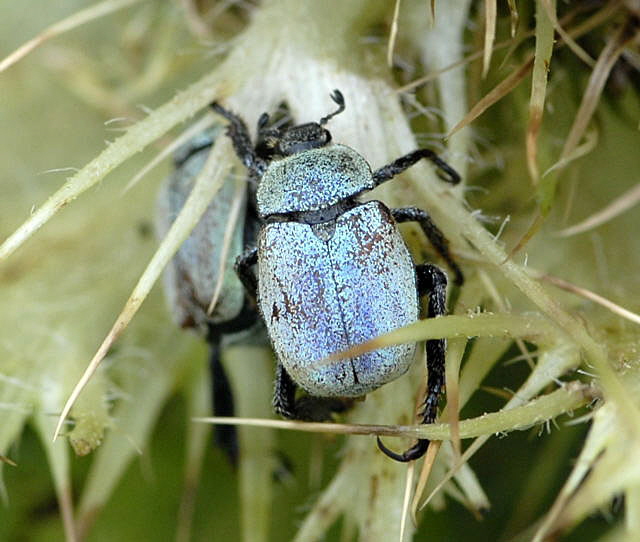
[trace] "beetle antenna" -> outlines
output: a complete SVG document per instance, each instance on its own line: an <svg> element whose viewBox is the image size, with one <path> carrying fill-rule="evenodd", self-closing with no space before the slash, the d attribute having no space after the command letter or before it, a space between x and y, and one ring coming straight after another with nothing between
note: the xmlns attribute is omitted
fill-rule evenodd
<svg viewBox="0 0 640 542"><path fill-rule="evenodd" d="M338 89L334 89L330 96L334 102L338 105L338 109L326 116L320 119L319 124L322 126L326 124L330 119L339 114L345 110L345 104L344 97Z"/></svg>

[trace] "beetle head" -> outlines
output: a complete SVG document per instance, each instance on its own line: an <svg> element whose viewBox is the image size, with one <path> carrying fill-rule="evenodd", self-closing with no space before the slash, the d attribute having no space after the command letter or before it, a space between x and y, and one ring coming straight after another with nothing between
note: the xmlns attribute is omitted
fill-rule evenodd
<svg viewBox="0 0 640 542"><path fill-rule="evenodd" d="M324 126L331 118L345 110L344 96L337 88L330 96L338 106L337 110L322 118L317 122L312 122L290 127L283 129L266 129L269 117L265 112L258 122L258 142L256 148L257 153L260 157L268 159L274 156L288 156L327 145L332 139L331 134Z"/></svg>

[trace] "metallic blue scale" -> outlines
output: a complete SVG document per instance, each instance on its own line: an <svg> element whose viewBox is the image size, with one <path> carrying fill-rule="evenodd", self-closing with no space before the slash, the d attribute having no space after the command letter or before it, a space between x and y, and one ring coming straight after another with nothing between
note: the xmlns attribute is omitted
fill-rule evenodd
<svg viewBox="0 0 640 542"><path fill-rule="evenodd" d="M359 153L347 146L336 144L330 147L311 150L272 162L260 182L257 193L258 211L264 217L275 214L314 211L329 207L347 198L374 187L370 166Z"/></svg>
<svg viewBox="0 0 640 542"><path fill-rule="evenodd" d="M367 353L355 358L322 364L316 363L331 354L416 321L419 313L414 266L410 254L387 208L381 203L375 201L360 205L338 217L336 221L313 226L295 222L273 223L264 227L259 238L259 304L278 358L292 378L309 393L318 396L360 396L404 374L414 359L415 344L398 345Z"/></svg>

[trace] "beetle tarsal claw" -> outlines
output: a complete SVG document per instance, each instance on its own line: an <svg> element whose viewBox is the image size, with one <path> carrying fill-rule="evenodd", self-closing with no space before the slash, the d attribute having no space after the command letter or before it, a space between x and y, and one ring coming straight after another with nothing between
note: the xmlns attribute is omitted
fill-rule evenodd
<svg viewBox="0 0 640 542"><path fill-rule="evenodd" d="M390 458L400 462L408 462L419 459L421 457L425 454L429 446L430 441L426 439L419 439L415 445L403 453L401 454L393 451L383 444L381 439L378 435L376 438L378 447L384 454Z"/></svg>

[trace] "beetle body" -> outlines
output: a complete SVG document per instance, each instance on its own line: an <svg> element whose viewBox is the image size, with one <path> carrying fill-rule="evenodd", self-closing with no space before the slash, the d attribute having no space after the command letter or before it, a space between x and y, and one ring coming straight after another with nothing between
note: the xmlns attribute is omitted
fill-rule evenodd
<svg viewBox="0 0 640 542"><path fill-rule="evenodd" d="M164 279L165 294L175 320L182 327L193 327L204 331L211 324L219 324L237 317L242 309L245 297L244 290L233 269L234 259L244 248L246 205L241 206L229 248L226 254L223 245L225 231L229 224L233 199L236 192L234 180L230 174L187 239L181 246L165 270ZM160 237L165 235L184 205L197 177L204 165L219 129L212 128L197 136L177 151L175 155L175 170L167 180L158 196L157 229ZM222 283L218 302L211 313L207 313L219 278Z"/></svg>
<svg viewBox="0 0 640 542"><path fill-rule="evenodd" d="M432 151L420 148L373 172L365 159L355 149L331 143L331 133L322 126L346 108L340 91L331 94L339 109L317 122L279 129L266 127L269 115L264 114L258 122L258 143L255 149L242 119L215 103L213 109L231 122L227 130L237 154L249 170L251 177L259 181L256 198L258 214L263 222L256 247L250 248L236 261L236 270L250 294L258 299L259 308L278 358L273 406L283 417L314 420L326 418L341 407L334 398L360 396L406 373L414 357L416 344L403 344L383 348L349 359L327 362L330 355L416 321L419 316L419 297L428 296L428 317L445 315L447 278L443 271L431 264L415 265L397 227L398 222L417 221L435 249L455 273L455 283L462 284L462 273L449 254L447 240L425 211L414 207L390 209L378 201L360 203L358 196L389 180L423 158L433 161L444 181L456 184L461 177ZM436 419L439 398L444 386L445 339L427 340L428 385L421 422L430 424ZM378 441L380 449L392 458L407 462L425 454L429 440L422 439L403 454L394 453ZM308 396L296 397L298 386L307 392Z"/></svg>
<svg viewBox="0 0 640 542"><path fill-rule="evenodd" d="M262 179L258 191L258 212L268 222L271 215L296 219L266 223L258 238L258 299L261 312L278 358L295 382L311 394L322 397L362 395L396 378L406 371L413 360L415 345L405 344L374 351L355 358L329 363L316 363L339 350L343 350L415 321L419 317L414 263L388 209L380 202L358 204L351 200L355 194L373 187L372 174L367 162L351 148L336 144L330 149L314 149L271 162Z"/></svg>

